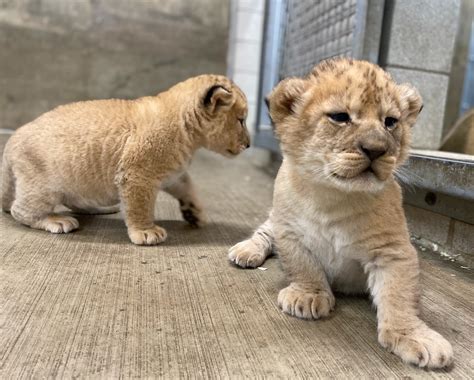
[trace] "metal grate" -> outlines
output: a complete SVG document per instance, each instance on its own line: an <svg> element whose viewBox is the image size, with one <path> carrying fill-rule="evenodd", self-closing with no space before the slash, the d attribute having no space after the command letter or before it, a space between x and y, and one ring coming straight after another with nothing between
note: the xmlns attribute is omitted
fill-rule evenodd
<svg viewBox="0 0 474 380"><path fill-rule="evenodd" d="M353 56L353 49L356 36L356 22L357 0L288 0L287 26L282 57L282 63L280 67L280 77L297 76L305 76L315 64L324 59L335 56Z"/></svg>

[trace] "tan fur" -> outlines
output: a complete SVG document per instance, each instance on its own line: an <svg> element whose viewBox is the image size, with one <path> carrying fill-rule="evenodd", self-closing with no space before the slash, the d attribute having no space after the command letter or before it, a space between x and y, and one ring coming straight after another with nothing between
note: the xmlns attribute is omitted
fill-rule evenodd
<svg viewBox="0 0 474 380"><path fill-rule="evenodd" d="M203 75L185 81L156 96L139 98L135 100L102 100L74 103L56 108L17 130L7 143L3 159L3 211L10 211L15 219L28 226L56 233L68 232L80 226L74 217L53 214L54 207L61 204L75 211L95 213L114 212L118 203L122 205L130 239L135 244L158 244L166 239L166 231L154 223L154 205L158 190L163 189L179 200L183 217L192 225L201 225L204 220L201 207L186 169L194 152L201 146L228 156L236 155L249 146L249 135L245 125L247 105L243 92L225 76Z"/></svg>
<svg viewBox="0 0 474 380"><path fill-rule="evenodd" d="M251 238L232 247L229 252L230 260L243 267L255 267L261 265L274 246L290 284L278 295L278 303L284 312L301 318L316 319L327 316L335 305L334 290L346 293L364 293L369 291L377 308L379 342L407 362L430 368L443 367L451 363L453 354L450 343L419 319L419 267L416 251L411 245L402 206L401 190L394 178L394 173L408 155L410 130L421 108L421 99L417 91L409 85L397 85L386 72L371 63L344 59L336 59L320 63L306 79L292 78L282 81L269 96L269 109L283 151L284 159L276 180L272 210L269 220L259 227ZM335 122L329 115L346 111L352 119L348 122ZM393 117L399 120L391 131L384 125L385 117ZM368 152L379 152L380 156L369 159Z"/></svg>

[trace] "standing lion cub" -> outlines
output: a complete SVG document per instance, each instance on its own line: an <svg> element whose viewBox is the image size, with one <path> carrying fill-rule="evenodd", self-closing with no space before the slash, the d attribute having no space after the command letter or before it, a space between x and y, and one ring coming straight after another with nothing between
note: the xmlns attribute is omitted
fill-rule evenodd
<svg viewBox="0 0 474 380"><path fill-rule="evenodd" d="M190 224L199 225L203 222L202 210L186 168L194 152L202 146L227 156L237 155L249 146L249 135L245 125L247 106L245 96L235 84L224 76L202 75L185 81L156 96L145 97L134 100L104 100L80 102L58 107L17 130L7 143L3 159L3 211L9 211L16 220L33 228L46 230L55 233L67 233L79 227L78 221L72 217L53 213L55 206L62 204L74 211L90 213L102 213L117 211L116 204L121 203L130 239L134 244L153 245L166 240L166 231L154 223L154 205L158 190L162 189L178 199L183 216Z"/></svg>
<svg viewBox="0 0 474 380"><path fill-rule="evenodd" d="M279 292L278 303L284 312L300 318L315 319L328 316L335 305L334 291L349 293L364 293L369 289L377 309L379 342L407 362L423 367L436 368L450 365L453 354L450 343L419 319L419 267L416 250L411 246L404 215L400 188L394 178L394 173L408 156L410 129L423 105L417 90L408 85L397 85L387 73L377 66L367 62L344 59L334 59L320 63L306 79L290 78L281 82L269 96L269 111L279 138L284 159L276 179L272 211L268 220L258 228L251 238L232 247L229 253L230 260L242 267L255 267L262 264L275 246L290 285Z"/></svg>

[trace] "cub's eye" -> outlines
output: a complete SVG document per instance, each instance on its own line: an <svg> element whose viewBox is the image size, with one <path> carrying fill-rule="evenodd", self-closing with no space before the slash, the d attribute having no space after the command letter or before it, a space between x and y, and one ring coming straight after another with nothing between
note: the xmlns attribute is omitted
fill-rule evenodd
<svg viewBox="0 0 474 380"><path fill-rule="evenodd" d="M386 117L384 122L385 126L388 130L391 130L395 128L398 121L398 119L391 117Z"/></svg>
<svg viewBox="0 0 474 380"><path fill-rule="evenodd" d="M333 114L328 114L328 117L334 121L341 123L345 122L349 122L351 120L349 114L347 113L331 113Z"/></svg>
<svg viewBox="0 0 474 380"><path fill-rule="evenodd" d="M241 118L238 119L238 120L241 125L244 126L245 126L245 119Z"/></svg>

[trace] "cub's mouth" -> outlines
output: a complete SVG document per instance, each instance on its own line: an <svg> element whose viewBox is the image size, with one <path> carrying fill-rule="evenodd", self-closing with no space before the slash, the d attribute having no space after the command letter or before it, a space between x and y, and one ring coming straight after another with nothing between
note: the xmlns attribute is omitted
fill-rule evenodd
<svg viewBox="0 0 474 380"><path fill-rule="evenodd" d="M376 180L380 181L380 179L375 171L372 166L368 166L368 167L362 170L355 174L345 175L334 172L330 175L334 178L345 181L352 181L360 179L365 180Z"/></svg>
<svg viewBox="0 0 474 380"><path fill-rule="evenodd" d="M246 146L242 144L237 148L230 148L226 149L226 153L232 156L236 156L243 152L243 151L249 147L249 145Z"/></svg>

